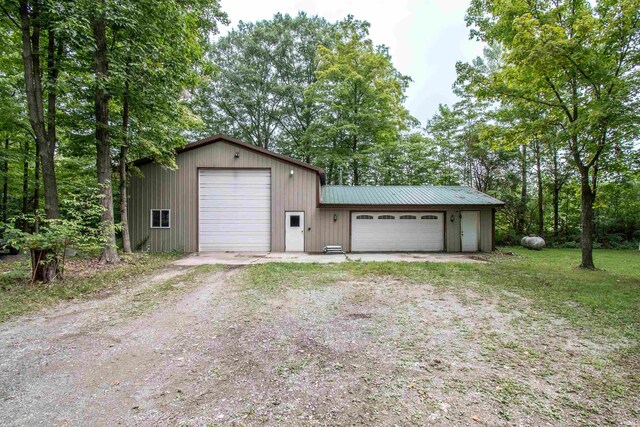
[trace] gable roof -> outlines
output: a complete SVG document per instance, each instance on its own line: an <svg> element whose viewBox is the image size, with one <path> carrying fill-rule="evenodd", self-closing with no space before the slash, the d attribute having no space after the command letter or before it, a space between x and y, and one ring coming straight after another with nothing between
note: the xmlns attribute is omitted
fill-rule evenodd
<svg viewBox="0 0 640 427"><path fill-rule="evenodd" d="M176 149L176 155L188 151L192 150L218 142L222 141L274 158L278 160L304 168L314 171L320 176L321 184L325 184L325 173L323 169L295 159L251 144L249 144L223 134L219 134L206 138L188 144L180 148ZM133 165L138 166L153 162L153 158L144 158L135 161Z"/></svg>
<svg viewBox="0 0 640 427"><path fill-rule="evenodd" d="M458 205L503 206L503 202L488 195L469 187L462 186L352 186L326 185L322 187L321 205L391 205L395 206L406 205L437 205L441 206Z"/></svg>

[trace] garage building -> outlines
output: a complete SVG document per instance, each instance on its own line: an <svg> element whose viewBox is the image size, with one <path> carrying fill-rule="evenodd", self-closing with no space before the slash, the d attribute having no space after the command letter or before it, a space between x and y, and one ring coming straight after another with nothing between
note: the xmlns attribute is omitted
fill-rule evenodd
<svg viewBox="0 0 640 427"><path fill-rule="evenodd" d="M177 170L170 169L149 159L140 160L135 163L140 173L134 174L129 185L129 227L133 247L138 250L173 251L322 252L326 245L338 245L348 252L385 252L390 251L413 252L464 252L491 251L494 247L495 209L503 205L501 201L468 187L454 186L344 186L326 185L324 172L321 168L221 135L189 144L176 151Z"/></svg>

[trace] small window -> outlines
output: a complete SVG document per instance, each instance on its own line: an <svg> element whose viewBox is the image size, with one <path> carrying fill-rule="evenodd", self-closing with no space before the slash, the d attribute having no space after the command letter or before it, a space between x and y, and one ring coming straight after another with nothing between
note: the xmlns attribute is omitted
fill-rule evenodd
<svg viewBox="0 0 640 427"><path fill-rule="evenodd" d="M170 228L170 209L151 209L151 228Z"/></svg>
<svg viewBox="0 0 640 427"><path fill-rule="evenodd" d="M355 219L363 219L367 220L369 219L373 219L374 217L370 215L359 215L355 217L357 218Z"/></svg>
<svg viewBox="0 0 640 427"><path fill-rule="evenodd" d="M431 220L437 220L438 218L438 216L434 215L424 215L420 218L422 219Z"/></svg>
<svg viewBox="0 0 640 427"><path fill-rule="evenodd" d="M300 216L298 215L291 215L290 218L290 227L300 227Z"/></svg>
<svg viewBox="0 0 640 427"><path fill-rule="evenodd" d="M395 216L391 215L380 215L379 214L378 219L395 219Z"/></svg>
<svg viewBox="0 0 640 427"><path fill-rule="evenodd" d="M403 215L398 218L400 219L417 219L417 217L413 215Z"/></svg>

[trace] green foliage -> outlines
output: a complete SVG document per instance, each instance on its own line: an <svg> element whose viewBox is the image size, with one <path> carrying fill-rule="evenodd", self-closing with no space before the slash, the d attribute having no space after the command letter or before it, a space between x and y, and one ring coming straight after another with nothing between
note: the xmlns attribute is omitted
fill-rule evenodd
<svg viewBox="0 0 640 427"><path fill-rule="evenodd" d="M374 45L368 37L368 24L349 17L340 23L340 30L333 48L319 46L317 80L308 90L309 98L320 106L319 118L312 126L314 137L324 149L317 162L326 168L329 181L336 183L339 169L347 175L346 182L355 185L389 180L376 178L376 169L395 160L394 152L398 147L402 132L408 129L413 120L404 106L405 94L410 78L399 73L393 65L387 47Z"/></svg>
<svg viewBox="0 0 640 427"><path fill-rule="evenodd" d="M83 195L77 195L64 199L63 204L64 217L58 220L44 219L30 215L26 215L13 218L5 227L5 245L27 252L34 250L44 250L54 254L59 258L63 257L65 248L70 247L87 252L98 250L105 243L105 234L100 225L100 220L102 209L98 195L94 193ZM35 231L37 222L39 228Z"/></svg>
<svg viewBox="0 0 640 427"><path fill-rule="evenodd" d="M241 22L225 36L220 38L210 48L209 59L214 71L198 89L193 105L204 121L201 135L206 136L219 133L229 134L245 141L308 161L313 154L310 145L308 130L317 112L317 107L305 97L305 91L316 81L317 49L319 45L332 46L336 26L317 16L311 17L302 12L295 16L276 14L272 20L265 20L254 23Z"/></svg>

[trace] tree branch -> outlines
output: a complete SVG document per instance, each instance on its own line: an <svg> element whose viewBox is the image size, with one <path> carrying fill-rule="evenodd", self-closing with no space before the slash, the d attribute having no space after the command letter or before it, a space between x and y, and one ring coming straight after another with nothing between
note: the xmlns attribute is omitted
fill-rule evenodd
<svg viewBox="0 0 640 427"><path fill-rule="evenodd" d="M9 12L4 6L5 5L0 4L0 10L1 8L7 18L19 29L17 30L22 30L21 25L13 18Z"/></svg>
<svg viewBox="0 0 640 427"><path fill-rule="evenodd" d="M555 86L549 77L545 77L545 79L552 89L554 93L560 104L558 106L564 111L568 118L570 122L573 122L575 119L572 115Z"/></svg>

